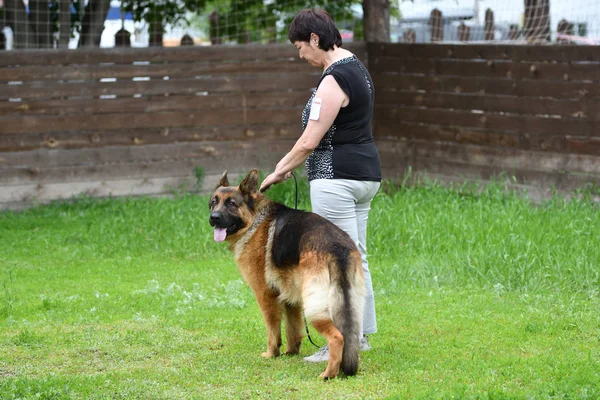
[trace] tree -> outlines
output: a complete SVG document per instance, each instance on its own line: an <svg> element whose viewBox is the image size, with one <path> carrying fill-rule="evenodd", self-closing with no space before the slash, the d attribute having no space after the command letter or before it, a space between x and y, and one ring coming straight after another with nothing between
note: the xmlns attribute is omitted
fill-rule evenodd
<svg viewBox="0 0 600 400"><path fill-rule="evenodd" d="M59 29L58 46L60 48L68 48L69 43L71 35L71 15L70 8L71 2L69 1L61 0L59 4L58 11L59 15L58 20Z"/></svg>
<svg viewBox="0 0 600 400"><path fill-rule="evenodd" d="M149 24L150 42L150 46L162 46L162 37L164 33L166 24L174 25L183 21L187 21L186 15L191 12L199 13L203 10L206 4L206 0L124 0L122 4L123 9L127 12L131 12L135 21L139 22L145 21Z"/></svg>
<svg viewBox="0 0 600 400"><path fill-rule="evenodd" d="M363 19L365 36L365 40L372 42L390 42L390 0L363 0Z"/></svg>
<svg viewBox="0 0 600 400"><path fill-rule="evenodd" d="M104 23L110 7L110 0L89 0L85 10L81 24L81 29L79 43L79 47L99 47L102 33L104 29Z"/></svg>

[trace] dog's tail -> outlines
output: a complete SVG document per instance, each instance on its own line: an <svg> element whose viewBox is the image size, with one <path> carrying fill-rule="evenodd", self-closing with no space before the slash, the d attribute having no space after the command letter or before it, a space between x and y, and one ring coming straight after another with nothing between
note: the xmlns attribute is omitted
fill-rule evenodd
<svg viewBox="0 0 600 400"><path fill-rule="evenodd" d="M362 332L362 320L365 294L364 279L360 254L357 250L337 255L337 267L330 268L330 276L332 280L331 293L331 313L333 322L343 336L344 340L341 368L345 375L350 376L357 374L359 359L359 343Z"/></svg>

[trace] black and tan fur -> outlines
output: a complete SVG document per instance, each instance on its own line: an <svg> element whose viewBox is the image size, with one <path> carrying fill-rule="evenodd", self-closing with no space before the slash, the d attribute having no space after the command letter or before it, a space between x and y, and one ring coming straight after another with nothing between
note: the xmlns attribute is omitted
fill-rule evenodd
<svg viewBox="0 0 600 400"><path fill-rule="evenodd" d="M253 291L263 315L267 331L267 350L261 356L268 357L280 356L282 318L286 323L286 354L298 354L304 333L303 314L319 333L326 338L330 351L330 359L321 377L332 378L338 375L340 368L345 375L355 375L358 367L363 304L365 291L361 258L355 244L347 234L330 222L316 214L292 209L272 201L258 191L258 172L254 169L238 187L230 186L225 172L209 203L211 225L217 228L226 228L227 235L225 239L233 252L240 272Z"/></svg>

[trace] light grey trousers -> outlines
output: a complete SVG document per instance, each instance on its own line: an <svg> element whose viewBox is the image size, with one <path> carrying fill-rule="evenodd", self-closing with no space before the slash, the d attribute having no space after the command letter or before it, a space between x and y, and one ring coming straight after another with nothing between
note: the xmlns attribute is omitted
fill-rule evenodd
<svg viewBox="0 0 600 400"><path fill-rule="evenodd" d="M363 271L365 276L366 294L363 318L363 335L375 333L377 329L373 288L367 258L367 225L371 202L380 187L380 182L337 179L318 179L310 181L310 192L312 211L322 216L332 222L347 233L354 240L361 254Z"/></svg>

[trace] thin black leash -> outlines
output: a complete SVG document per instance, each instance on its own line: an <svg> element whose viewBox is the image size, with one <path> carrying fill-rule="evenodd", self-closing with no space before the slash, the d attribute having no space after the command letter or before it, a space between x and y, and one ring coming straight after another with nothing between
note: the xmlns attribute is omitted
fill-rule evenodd
<svg viewBox="0 0 600 400"><path fill-rule="evenodd" d="M294 173L292 172L291 174L294 179L295 185L295 205L294 207L296 211L298 208L298 186L296 177ZM303 315L305 326L306 332L309 340L315 347L319 348L321 347L314 343L310 335L308 325L306 319L307 318Z"/></svg>

